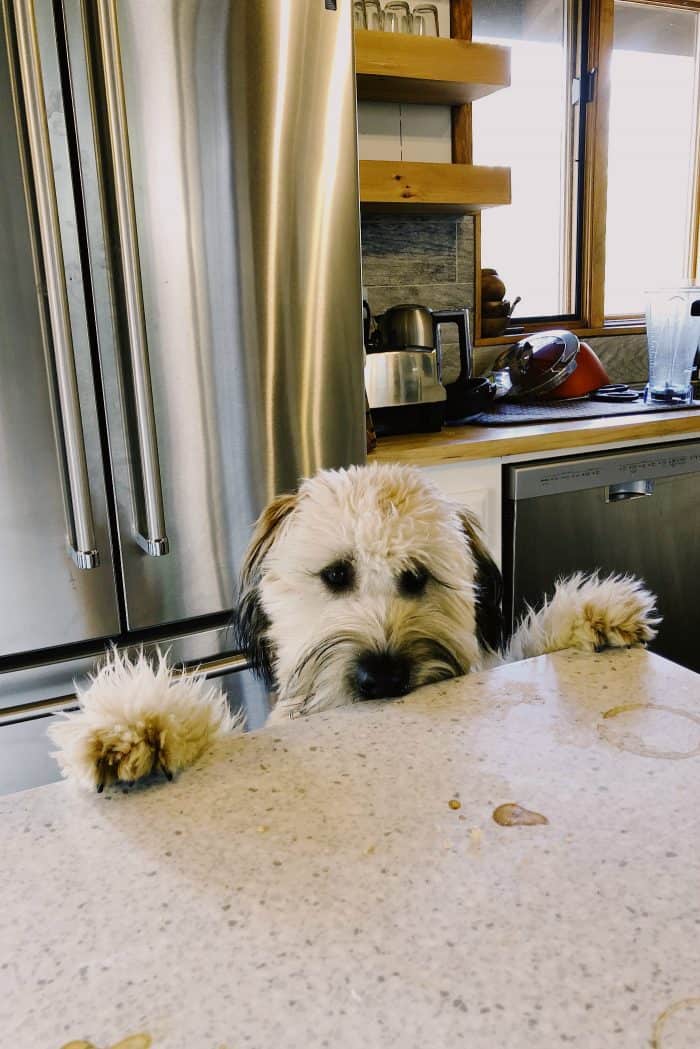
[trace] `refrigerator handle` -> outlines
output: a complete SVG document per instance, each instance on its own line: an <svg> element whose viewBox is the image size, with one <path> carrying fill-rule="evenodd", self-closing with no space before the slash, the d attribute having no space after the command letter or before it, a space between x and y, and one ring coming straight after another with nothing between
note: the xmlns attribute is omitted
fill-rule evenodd
<svg viewBox="0 0 700 1049"><path fill-rule="evenodd" d="M65 273L42 74L33 0L15 0L14 11L25 117L41 246L53 351L53 366L57 399L57 431L65 465L67 526L71 556L79 569L92 569L99 565L100 557L96 542L87 463Z"/></svg>
<svg viewBox="0 0 700 1049"><path fill-rule="evenodd" d="M169 542L166 531L151 379L141 278L124 93L121 70L116 8L114 0L97 0L97 8L110 148L112 157L114 190L128 334L130 362L134 396L134 413L142 489L143 520L137 523L137 543L149 556L163 556L169 553Z"/></svg>

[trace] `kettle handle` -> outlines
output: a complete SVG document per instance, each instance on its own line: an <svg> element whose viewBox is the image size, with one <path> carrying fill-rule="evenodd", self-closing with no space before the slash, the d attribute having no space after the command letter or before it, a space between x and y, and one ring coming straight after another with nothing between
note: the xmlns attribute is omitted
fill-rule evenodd
<svg viewBox="0 0 700 1049"><path fill-rule="evenodd" d="M440 346L439 329L442 324L453 323L457 326L458 331L460 354L460 369L459 374L453 385L466 383L471 378L472 366L472 359L468 312L467 308L435 310L432 311L435 344L440 358Z"/></svg>
<svg viewBox="0 0 700 1049"><path fill-rule="evenodd" d="M446 420L463 418L465 411L465 396L468 389L472 373L472 352L469 328L469 316L467 308L433 311L433 319L434 335L439 365L441 369L441 350L439 334L439 326L445 323L455 323L458 330L460 354L460 370L457 379L453 382L445 385L447 397L446 404Z"/></svg>

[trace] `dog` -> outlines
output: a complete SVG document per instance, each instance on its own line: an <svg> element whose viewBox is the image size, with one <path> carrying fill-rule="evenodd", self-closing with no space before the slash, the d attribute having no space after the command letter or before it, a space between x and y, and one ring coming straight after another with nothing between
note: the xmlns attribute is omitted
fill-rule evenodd
<svg viewBox="0 0 700 1049"><path fill-rule="evenodd" d="M507 662L570 648L586 651L645 644L656 635L655 598L636 578L578 574L557 583L554 593L539 611L530 610L510 638L506 637L502 612L502 577L486 546L476 516L443 496L420 470L398 465L373 464L323 471L302 483L298 492L273 499L257 522L242 568L234 622L239 646L273 693L269 724L358 701L398 698L422 686ZM64 774L98 789L117 780L131 782L160 769L168 776L196 760L214 739L241 726L226 716L224 697L208 683L190 679L186 688L162 658L155 669L142 656L135 664L116 654L80 695L82 709L50 730L60 749L56 755Z"/></svg>
<svg viewBox="0 0 700 1049"><path fill-rule="evenodd" d="M243 566L236 615L237 638L256 672L270 685L275 702L270 720L305 715L359 700L396 698L424 685L507 662L569 648L589 651L647 643L656 635L655 598L635 578L575 575L557 583L553 596L538 612L530 611L511 637L506 639L501 605L503 589L501 575L486 547L478 521L470 511L446 499L420 470L399 465L375 464L335 471L327 470L304 482L296 494L275 498L259 519Z"/></svg>

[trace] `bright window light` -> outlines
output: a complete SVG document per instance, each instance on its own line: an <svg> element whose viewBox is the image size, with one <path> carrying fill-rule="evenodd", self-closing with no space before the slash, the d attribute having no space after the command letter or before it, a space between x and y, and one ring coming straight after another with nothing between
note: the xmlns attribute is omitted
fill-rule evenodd
<svg viewBox="0 0 700 1049"><path fill-rule="evenodd" d="M687 280L692 206L693 168L697 89L698 14L687 10L617 1L615 5L615 38L611 69L611 99L608 154L608 195L606 229L605 316L643 315L645 290L682 284Z"/></svg>
<svg viewBox="0 0 700 1049"><path fill-rule="evenodd" d="M483 211L481 265L496 268L506 284L509 298L522 297L515 316L551 316L573 311L565 263L569 231L565 229L565 186L572 170L567 155L567 71L569 66L564 44L564 3L537 0L525 6L510 2L495 5L487 0L474 0L474 39L511 47L511 88L480 100L473 108L474 163L510 166L512 182L512 206Z"/></svg>

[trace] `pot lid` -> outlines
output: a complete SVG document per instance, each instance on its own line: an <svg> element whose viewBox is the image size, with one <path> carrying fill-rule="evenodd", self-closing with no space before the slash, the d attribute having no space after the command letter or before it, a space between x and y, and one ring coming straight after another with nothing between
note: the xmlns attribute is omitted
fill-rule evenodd
<svg viewBox="0 0 700 1049"><path fill-rule="evenodd" d="M538 396L553 390L575 370L579 343L577 336L570 332L562 330L552 330L532 334L504 350L495 361L493 367L495 371L507 369L513 385L508 396Z"/></svg>

